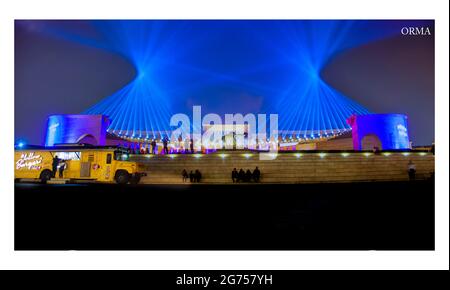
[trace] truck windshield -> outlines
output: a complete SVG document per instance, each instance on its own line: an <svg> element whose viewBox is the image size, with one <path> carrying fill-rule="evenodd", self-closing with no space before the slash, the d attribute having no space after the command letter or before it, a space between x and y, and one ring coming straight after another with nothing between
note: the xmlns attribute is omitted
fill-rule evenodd
<svg viewBox="0 0 450 290"><path fill-rule="evenodd" d="M129 159L129 154L127 152L121 151L115 151L114 154L114 160L123 161L128 161Z"/></svg>

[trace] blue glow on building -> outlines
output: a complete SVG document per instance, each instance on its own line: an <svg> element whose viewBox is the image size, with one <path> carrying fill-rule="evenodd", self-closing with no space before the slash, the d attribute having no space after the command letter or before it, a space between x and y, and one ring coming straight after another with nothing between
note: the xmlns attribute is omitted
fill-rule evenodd
<svg viewBox="0 0 450 290"><path fill-rule="evenodd" d="M411 149L408 128L408 119L406 115L398 114L369 114L371 115L357 116L353 116L349 118L349 123L352 128L354 150L372 150L371 146L375 145L381 150ZM374 139L378 144L373 144ZM371 142L365 142L365 140L369 140Z"/></svg>
<svg viewBox="0 0 450 290"><path fill-rule="evenodd" d="M95 145L105 145L107 128L110 126L110 122L108 118L102 115L52 115L48 117L45 146L52 146L56 144L73 143L83 143L84 139L89 141L87 143Z"/></svg>
<svg viewBox="0 0 450 290"><path fill-rule="evenodd" d="M55 116L50 116L47 121L47 129L45 142L45 146L53 146L54 144L63 143L63 130L60 129L64 127L65 127L65 118L61 115L53 115Z"/></svg>
<svg viewBox="0 0 450 290"><path fill-rule="evenodd" d="M284 138L299 136L310 138L341 133L351 128L346 121L352 114L363 115L371 112L333 88L322 79L321 72L334 56L346 50L366 43L398 34L404 22L386 21L314 21L310 20L268 21L185 20L167 21L160 20L144 21L131 20L127 21L88 21L92 33L74 33L67 30L54 28L48 31L53 35L113 52L126 58L135 67L136 75L128 84L85 111L84 114L107 115L111 121L107 132L120 136L148 139L162 138L170 132L169 119L175 113L191 114L193 105L201 105L207 113L277 113L279 117L279 127ZM46 144L60 140L59 136L49 134ZM50 127L62 120L54 120Z"/></svg>

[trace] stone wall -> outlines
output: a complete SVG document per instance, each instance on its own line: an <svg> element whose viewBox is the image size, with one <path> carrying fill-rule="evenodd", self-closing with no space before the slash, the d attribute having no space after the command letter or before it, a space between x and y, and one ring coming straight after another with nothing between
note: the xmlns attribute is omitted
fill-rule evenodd
<svg viewBox="0 0 450 290"><path fill-rule="evenodd" d="M408 180L407 168L410 159L417 167L417 179L429 178L434 169L434 154L422 152L385 152L378 154L367 152L333 152L321 153L315 152L293 153L280 153L275 160L261 161L257 153L238 152L230 152L207 154L165 155L133 155L130 159L142 163L147 170L148 176L142 179L141 183L182 183L181 173L184 168L188 171L199 169L202 174L202 183L231 183L231 172L233 168L251 170L258 166L262 174L261 183L301 183L371 181Z"/></svg>

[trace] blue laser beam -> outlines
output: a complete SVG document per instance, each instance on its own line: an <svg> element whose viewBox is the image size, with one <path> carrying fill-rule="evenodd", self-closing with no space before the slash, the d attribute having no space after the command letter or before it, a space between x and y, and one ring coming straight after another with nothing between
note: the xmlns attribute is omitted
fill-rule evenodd
<svg viewBox="0 0 450 290"><path fill-rule="evenodd" d="M55 36L100 49L111 51L127 59L135 68L136 74L133 80L122 88L85 111L88 114L105 114L112 120L108 132L122 136L148 138L160 137L170 131L169 120L173 113L190 113L193 105L201 105L207 110L224 110L214 113L243 113L256 107L252 103L262 100L253 113L275 113L279 115L280 128L286 138L330 135L351 129L346 120L351 114L368 114L369 110L345 96L325 82L321 75L322 70L339 53L364 44L398 34L405 22L391 21L299 20L275 21L178 20L174 21L152 20L117 20L113 21L84 21L82 30L68 29L70 22L47 23L46 32ZM244 103L240 101L242 94L252 96Z"/></svg>

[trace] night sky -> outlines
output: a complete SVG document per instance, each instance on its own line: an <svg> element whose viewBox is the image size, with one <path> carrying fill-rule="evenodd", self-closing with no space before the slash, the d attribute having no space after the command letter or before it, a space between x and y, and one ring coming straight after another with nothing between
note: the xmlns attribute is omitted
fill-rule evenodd
<svg viewBox="0 0 450 290"><path fill-rule="evenodd" d="M400 113L408 115L411 139L415 145L427 145L434 141L434 36L404 36L400 34L400 27L415 25L434 28L434 21L388 21L352 22L352 28L343 33L339 26L330 33L322 33L316 26L295 21L153 21L134 23L91 21L15 21L15 137L31 144L41 144L44 139L46 118L51 114L79 114L124 87L144 70L158 86L158 94L154 101L166 100L175 113L189 113L193 105L202 105L204 112L225 113L276 112L283 116L283 112L272 105L293 82L305 82L298 72L302 63L298 61L307 55L312 59L323 80L336 90L374 113ZM342 38L338 47L329 48L338 38ZM145 59L145 68L137 61ZM295 103L295 94L287 99ZM309 28L304 35L298 35Z"/></svg>

